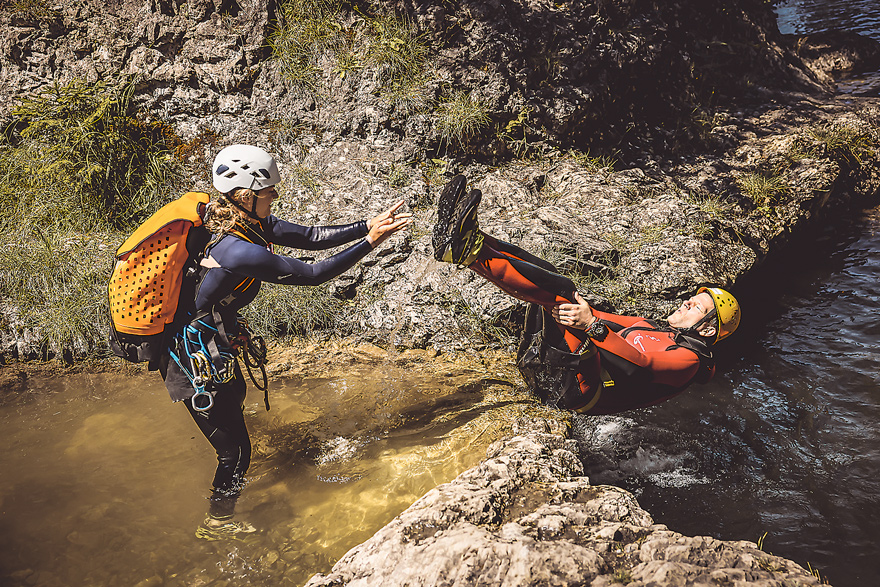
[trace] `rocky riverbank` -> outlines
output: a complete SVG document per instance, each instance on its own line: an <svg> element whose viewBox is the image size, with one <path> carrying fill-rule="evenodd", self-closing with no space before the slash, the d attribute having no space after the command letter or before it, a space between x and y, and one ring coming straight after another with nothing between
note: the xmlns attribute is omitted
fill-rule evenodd
<svg viewBox="0 0 880 587"><path fill-rule="evenodd" d="M277 154L285 180L278 214L308 225L361 219L402 198L415 215L415 228L334 282L330 293L345 302L345 315L329 320L329 326L383 346L453 350L498 345L499 335L515 336L523 307L469 273L433 261L429 242L437 194L453 172L462 172L484 193L479 222L487 232L550 259L580 284L588 299L601 309L661 318L699 285L710 283L730 288L794 233L849 205L865 206L876 200L878 185L878 99L832 95L834 78L876 64L878 44L861 37L787 39L780 34L765 3L733 0L723 7L688 1L662 6L633 0L617 5L522 1L497 11L480 2L463 2L457 12L445 3L388 2L377 8L407 17L433 59L423 66L416 102L393 101L381 75L367 66L343 77L331 55L313 65L321 87L310 92L292 82L279 53L269 50L283 14L272 2L223 5L210 2L62 3L51 8L0 11L0 120L15 126L15 98L32 95L49 83L137 76L133 99L143 114L167 124L179 135L192 177L186 186L207 189L204 172L218 145L234 142L261 143ZM474 134L443 135L451 86L468 92L487 118ZM6 355L30 357L42 354L40 333L22 325L13 308L6 307L1 344ZM340 12L333 26L356 32L374 21ZM81 355L99 348L49 349L50 353ZM526 26L529 35L510 34Z"/></svg>
<svg viewBox="0 0 880 587"><path fill-rule="evenodd" d="M755 543L722 541L707 537L686 537L654 522L629 493L614 487L592 485L582 474L575 441L566 439L565 422L546 420L522 420L515 425L512 437L490 447L486 461L428 493L371 538L342 557L330 573L313 576L306 586L442 586L488 585L509 586L536 585L572 586L579 585L723 585L798 586L819 585L821 581L799 565L760 550Z"/></svg>

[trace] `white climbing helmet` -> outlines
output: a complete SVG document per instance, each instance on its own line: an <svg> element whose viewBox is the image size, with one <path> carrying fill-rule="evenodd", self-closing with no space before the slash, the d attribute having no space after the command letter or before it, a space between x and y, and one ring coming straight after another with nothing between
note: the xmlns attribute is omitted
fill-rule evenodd
<svg viewBox="0 0 880 587"><path fill-rule="evenodd" d="M237 188L242 188L258 190L275 185L280 181L280 177L275 160L269 153L258 147L247 145L232 145L224 148L215 157L212 168L213 185L221 193L228 193Z"/></svg>

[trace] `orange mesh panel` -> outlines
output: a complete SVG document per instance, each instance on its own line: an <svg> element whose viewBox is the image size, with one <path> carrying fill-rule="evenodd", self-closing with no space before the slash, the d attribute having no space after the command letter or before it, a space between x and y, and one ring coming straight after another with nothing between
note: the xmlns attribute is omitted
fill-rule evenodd
<svg viewBox="0 0 880 587"><path fill-rule="evenodd" d="M186 248L183 237L190 225L186 222L175 222L163 228L143 241L136 249L125 255L118 261L109 287L110 307L111 315L117 331L128 334L147 335L162 333L166 324L172 322L178 303L177 292L180 286L187 257L185 250L177 251L178 247Z"/></svg>

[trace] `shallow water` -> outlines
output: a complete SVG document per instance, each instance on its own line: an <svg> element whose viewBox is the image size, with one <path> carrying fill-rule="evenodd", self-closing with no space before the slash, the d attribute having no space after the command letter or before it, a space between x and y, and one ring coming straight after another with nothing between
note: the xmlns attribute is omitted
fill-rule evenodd
<svg viewBox="0 0 880 587"><path fill-rule="evenodd" d="M734 342L718 349L721 360L720 370L711 384L692 388L667 404L621 416L578 420L577 428L591 481L616 483L634 491L655 520L685 534L758 541L766 532L765 549L815 569L834 586L880 585L880 566L875 558L880 537L880 279L880 207L833 225L796 244L756 275L741 297L745 318Z"/></svg>
<svg viewBox="0 0 880 587"><path fill-rule="evenodd" d="M831 30L845 30L859 33L880 41L880 4L875 0L784 0L775 6L779 30L785 34L806 34ZM864 96L880 96L880 72L859 72L847 79L842 80L836 85L840 93Z"/></svg>
<svg viewBox="0 0 880 587"><path fill-rule="evenodd" d="M182 407L170 403L159 376L79 375L29 382L25 393L7 396L0 409L0 423L6 448L0 461L0 585L299 585L316 572L327 571L342 554L368 537L430 489L480 461L488 445L506 432L511 420L525 410L540 409L506 383L452 367L447 375L425 376L420 369L383 365L353 366L345 377L292 379L272 389L272 410L266 414L258 393L250 393L246 411L255 447L249 483L239 503L238 514L262 529L259 536L249 544L203 543L192 535L206 513L206 499L214 467L214 453Z"/></svg>

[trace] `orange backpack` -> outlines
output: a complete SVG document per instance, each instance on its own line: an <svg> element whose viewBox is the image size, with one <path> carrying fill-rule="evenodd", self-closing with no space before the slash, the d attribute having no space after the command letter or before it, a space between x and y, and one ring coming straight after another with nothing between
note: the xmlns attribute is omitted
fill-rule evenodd
<svg viewBox="0 0 880 587"><path fill-rule="evenodd" d="M200 228L197 235L192 229L202 227L204 210L209 200L208 193L190 192L162 207L142 224L122 245L116 252L116 262L108 286L110 317L110 346L114 354L132 362L150 362L149 369L155 369L158 360L166 350L178 309L185 275L192 269L193 274L198 266L198 258L211 235L204 228Z"/></svg>

